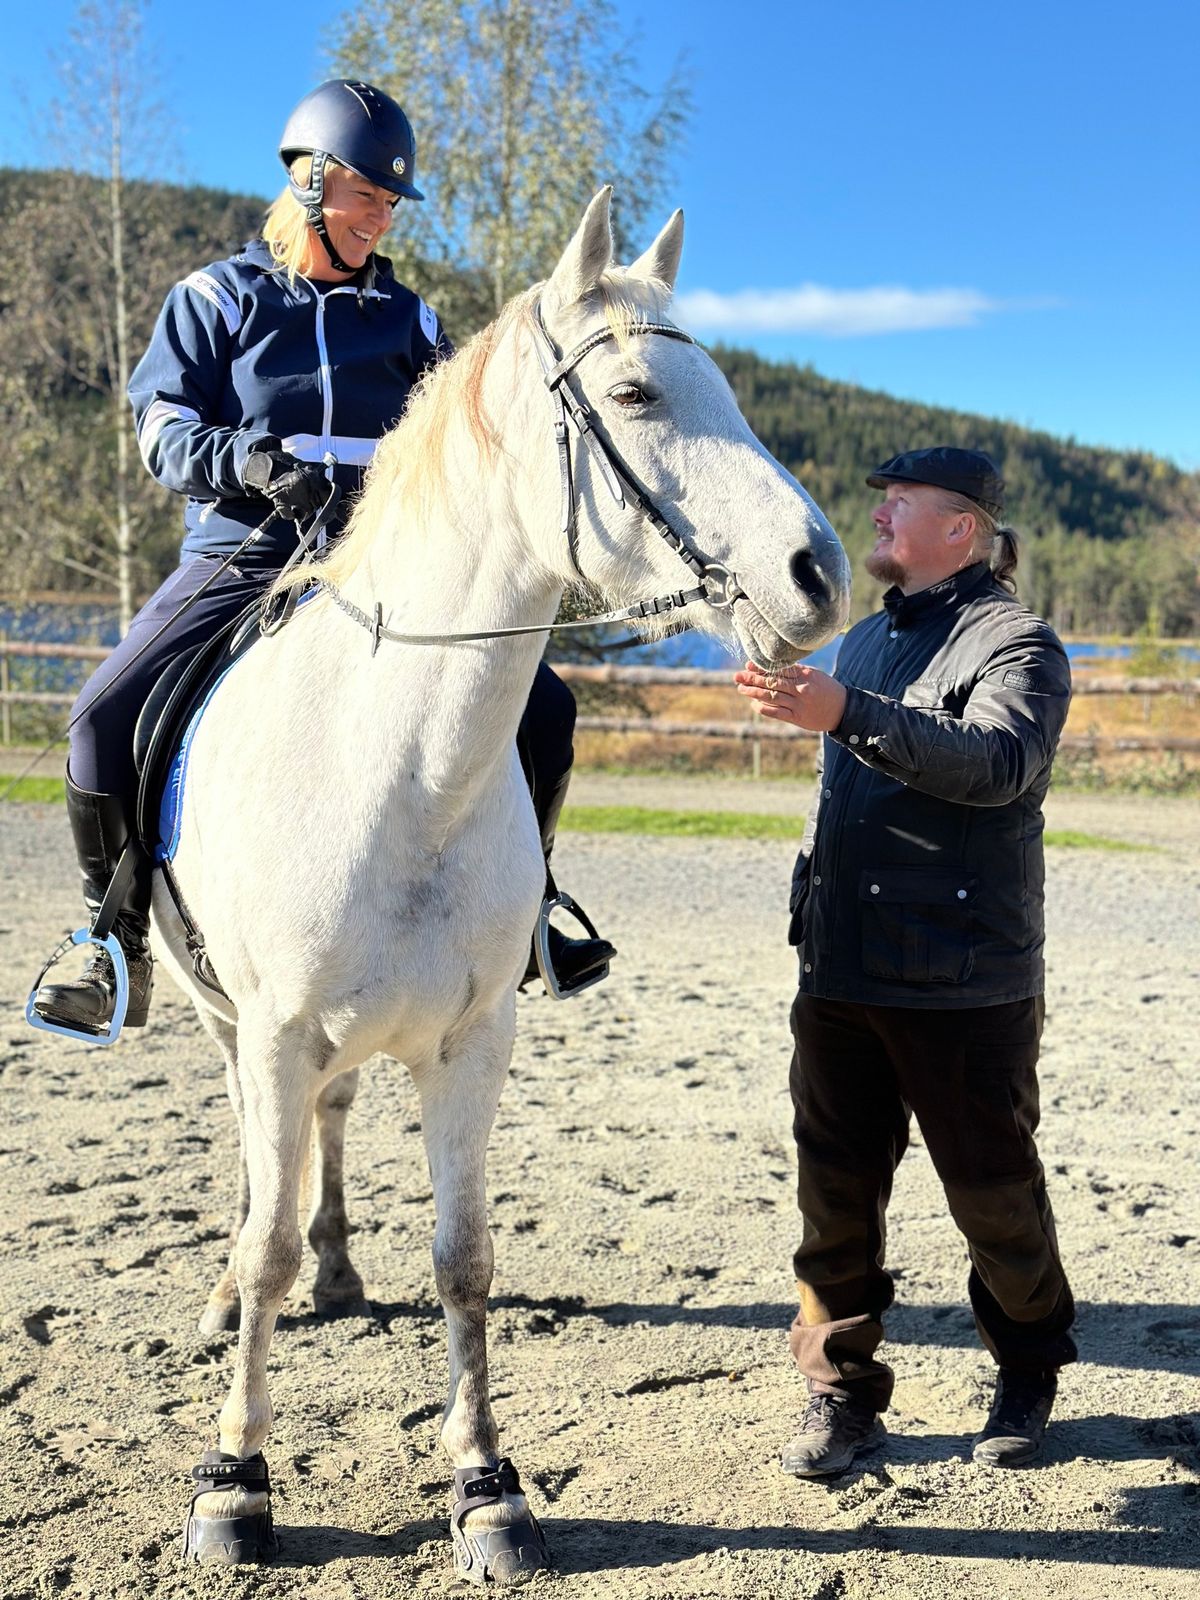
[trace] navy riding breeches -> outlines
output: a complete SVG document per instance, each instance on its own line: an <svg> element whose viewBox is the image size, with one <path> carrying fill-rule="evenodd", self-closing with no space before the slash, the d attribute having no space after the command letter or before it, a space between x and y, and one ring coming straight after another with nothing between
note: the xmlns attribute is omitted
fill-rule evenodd
<svg viewBox="0 0 1200 1600"><path fill-rule="evenodd" d="M124 797L131 807L136 803L138 781L133 756L134 731L140 712L158 676L174 658L211 638L272 583L279 568L228 567L177 621L174 613L212 577L222 558L201 555L185 563L165 581L135 617L127 635L91 677L73 706L68 768L72 782L81 790ZM544 663L540 663L519 731L534 769L534 789L551 788L571 766L576 703L570 690Z"/></svg>

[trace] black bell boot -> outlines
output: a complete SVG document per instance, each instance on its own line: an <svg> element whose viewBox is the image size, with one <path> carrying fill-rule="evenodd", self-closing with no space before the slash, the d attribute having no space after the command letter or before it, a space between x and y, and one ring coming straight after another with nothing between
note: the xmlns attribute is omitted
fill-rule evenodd
<svg viewBox="0 0 1200 1600"><path fill-rule="evenodd" d="M529 961L522 985L542 977L549 992L556 998L566 998L602 980L608 975L609 963L618 951L611 942L598 936L591 922L570 897L558 891L549 867L558 823L569 785L570 768L552 784L541 789L533 785L533 797L547 870L546 895L533 940ZM549 913L560 907L576 918L590 935L585 938L571 938L549 923ZM538 957L539 946L550 971L544 975Z"/></svg>
<svg viewBox="0 0 1200 1600"><path fill-rule="evenodd" d="M119 797L92 793L75 788L68 773L66 784L67 810L83 881L84 896L93 925L129 838L126 803ZM113 1020L117 987L113 962L107 951L94 945L90 959L80 978L72 982L43 983L34 998L34 1009L46 1020L86 1032L102 1033ZM136 864L124 902L111 929L125 956L128 969L129 995L124 1027L140 1027L146 1024L152 985L153 964L149 948L149 917L153 863L143 855Z"/></svg>

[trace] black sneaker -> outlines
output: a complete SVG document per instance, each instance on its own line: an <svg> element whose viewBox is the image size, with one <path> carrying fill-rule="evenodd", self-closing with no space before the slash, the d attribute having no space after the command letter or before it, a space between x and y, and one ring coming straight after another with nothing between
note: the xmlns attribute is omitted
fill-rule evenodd
<svg viewBox="0 0 1200 1600"><path fill-rule="evenodd" d="M826 1477L842 1473L860 1456L880 1446L886 1438L886 1429L875 1409L863 1401L850 1396L826 1393L815 1393L810 1395L798 1434L784 1447L781 1463L784 1471L799 1477Z"/></svg>
<svg viewBox="0 0 1200 1600"><path fill-rule="evenodd" d="M995 1396L987 1422L973 1447L973 1459L978 1464L997 1467L1018 1467L1033 1461L1041 1454L1045 1432L1056 1394L1057 1376L1053 1371L1026 1372L1002 1367L998 1371Z"/></svg>

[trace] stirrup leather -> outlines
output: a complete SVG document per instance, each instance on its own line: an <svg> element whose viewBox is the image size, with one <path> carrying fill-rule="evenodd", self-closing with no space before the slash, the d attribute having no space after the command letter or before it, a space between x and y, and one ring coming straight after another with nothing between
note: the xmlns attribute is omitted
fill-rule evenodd
<svg viewBox="0 0 1200 1600"><path fill-rule="evenodd" d="M588 916L567 893L556 889L554 893L543 899L534 933L534 951L539 972L548 994L555 1000L566 1000L603 981L610 975L610 964L606 962L582 976L573 983L564 985L559 980L552 963L549 946L550 915L560 909L575 917L591 939L600 939L598 931Z"/></svg>

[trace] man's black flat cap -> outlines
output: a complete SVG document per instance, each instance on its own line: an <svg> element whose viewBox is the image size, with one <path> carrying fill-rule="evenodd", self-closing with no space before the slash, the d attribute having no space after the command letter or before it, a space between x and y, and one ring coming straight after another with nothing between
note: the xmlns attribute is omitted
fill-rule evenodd
<svg viewBox="0 0 1200 1600"><path fill-rule="evenodd" d="M993 460L985 452L944 446L898 454L875 470L866 480L869 486L882 489L892 482L908 482L937 486L973 499L994 518L1002 515L1005 484Z"/></svg>

